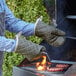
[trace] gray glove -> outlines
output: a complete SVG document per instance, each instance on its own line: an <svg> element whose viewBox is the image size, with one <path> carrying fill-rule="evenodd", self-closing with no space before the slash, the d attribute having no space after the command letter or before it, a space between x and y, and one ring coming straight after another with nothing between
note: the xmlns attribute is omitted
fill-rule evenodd
<svg viewBox="0 0 76 76"><path fill-rule="evenodd" d="M64 43L65 39L63 36L66 34L62 31L58 29L51 25L51 26L48 25L41 21L43 20L39 19L41 18L37 19L35 26L35 35L42 38L47 41L50 45L52 45L56 47L62 45Z"/></svg>
<svg viewBox="0 0 76 76"><path fill-rule="evenodd" d="M20 38L18 39L17 37L17 41L16 44L17 42L17 47L15 51L17 53L19 53L25 55L27 59L31 61L40 56L42 51L46 50L44 46L39 45L31 42L32 41L29 41L24 38Z"/></svg>

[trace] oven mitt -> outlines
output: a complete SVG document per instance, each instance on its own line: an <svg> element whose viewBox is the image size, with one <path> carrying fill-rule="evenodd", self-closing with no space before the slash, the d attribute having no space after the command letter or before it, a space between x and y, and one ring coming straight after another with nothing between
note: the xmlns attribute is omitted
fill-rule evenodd
<svg viewBox="0 0 76 76"><path fill-rule="evenodd" d="M19 53L25 55L28 60L31 61L35 59L41 55L41 52L45 50L45 47L34 43L25 39L26 38L19 38L18 41L17 43L16 41L17 45L16 44L17 47L15 51L17 53Z"/></svg>
<svg viewBox="0 0 76 76"><path fill-rule="evenodd" d="M41 18L40 18L38 18L35 24L35 35L42 38L47 41L50 45L57 47L63 44L65 40L65 38L63 37L65 34L66 33L62 31L51 25L50 26L46 24L44 22L43 23Z"/></svg>

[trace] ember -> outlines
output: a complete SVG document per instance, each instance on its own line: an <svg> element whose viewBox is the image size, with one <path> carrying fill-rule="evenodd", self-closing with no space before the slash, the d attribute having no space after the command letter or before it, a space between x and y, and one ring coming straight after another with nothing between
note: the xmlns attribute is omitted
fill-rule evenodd
<svg viewBox="0 0 76 76"><path fill-rule="evenodd" d="M42 62L37 62L36 65L37 70L42 70L42 71L46 70L46 56L42 56L43 59Z"/></svg>
<svg viewBox="0 0 76 76"><path fill-rule="evenodd" d="M36 65L36 69L39 71L47 71L51 72L55 71L53 72L59 71L63 71L63 67L64 67L68 66L64 64L65 65L60 64L55 67L52 68L51 65L52 63L47 61L47 57L46 56L42 56L43 60L41 62L37 62Z"/></svg>
<svg viewBox="0 0 76 76"><path fill-rule="evenodd" d="M58 64L54 67L52 67L52 63L48 61L48 60L47 56L43 55L44 56L40 56L42 57L38 60L30 62L25 58L21 63L21 64L18 65L18 67L25 67L29 66L31 69L31 67L35 68L36 72L38 69L38 71L42 71L55 72L62 71L66 69L66 68L70 66L67 64ZM35 65L36 65L36 66L35 67Z"/></svg>

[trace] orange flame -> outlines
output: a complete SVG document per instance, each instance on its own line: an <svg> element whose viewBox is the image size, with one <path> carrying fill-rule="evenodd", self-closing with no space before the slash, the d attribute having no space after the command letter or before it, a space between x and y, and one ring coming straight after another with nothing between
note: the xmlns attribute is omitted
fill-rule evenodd
<svg viewBox="0 0 76 76"><path fill-rule="evenodd" d="M42 71L46 70L46 56L42 56L43 59L42 62L37 62L36 64L37 70L40 70L38 71L42 70Z"/></svg>

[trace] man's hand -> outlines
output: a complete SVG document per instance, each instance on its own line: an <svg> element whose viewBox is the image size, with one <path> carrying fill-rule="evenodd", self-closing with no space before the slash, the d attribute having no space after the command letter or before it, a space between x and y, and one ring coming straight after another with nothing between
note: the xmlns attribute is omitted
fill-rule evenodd
<svg viewBox="0 0 76 76"><path fill-rule="evenodd" d="M65 37L64 39L65 32L62 31L51 25L50 26L41 21L40 17L36 22L35 26L36 24L35 29L35 35L44 39L45 40L51 45L56 47L62 45L64 43L65 39Z"/></svg>
<svg viewBox="0 0 76 76"><path fill-rule="evenodd" d="M25 55L26 58L30 61L32 61L38 59L41 55L42 52L46 50L47 49L43 46L39 45L27 40L24 38L20 38L21 32L19 32L16 36L16 47L15 52L17 53L21 53L19 54Z"/></svg>

